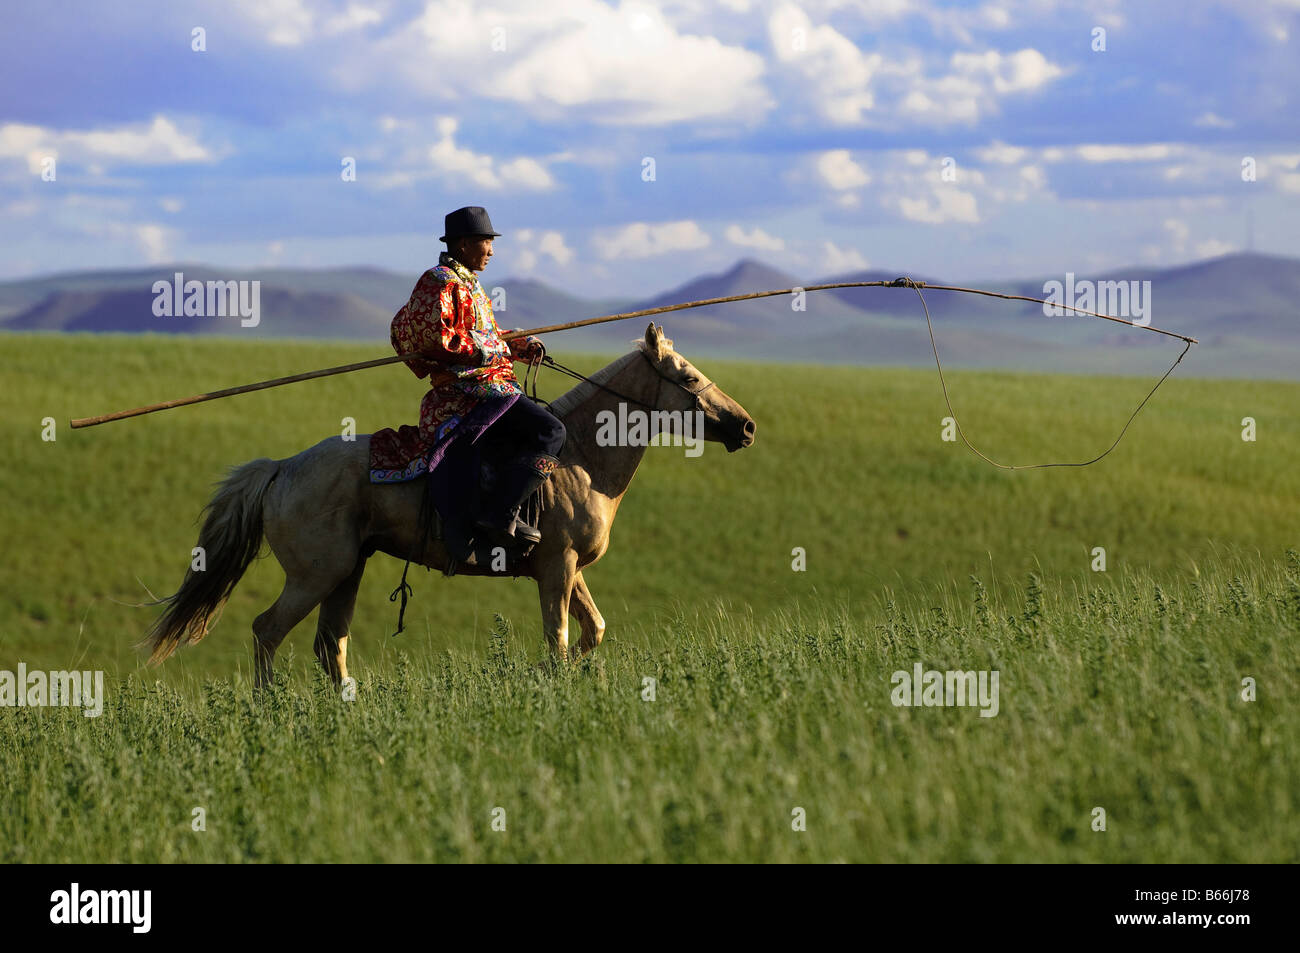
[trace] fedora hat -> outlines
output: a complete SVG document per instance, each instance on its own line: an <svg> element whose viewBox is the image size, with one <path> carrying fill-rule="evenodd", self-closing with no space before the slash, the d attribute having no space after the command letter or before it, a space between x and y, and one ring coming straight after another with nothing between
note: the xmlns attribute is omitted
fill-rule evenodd
<svg viewBox="0 0 1300 953"><path fill-rule="evenodd" d="M445 217L445 233L439 240L445 242L457 237L472 236L499 236L501 233L495 231L485 208L476 206L467 206L448 213Z"/></svg>

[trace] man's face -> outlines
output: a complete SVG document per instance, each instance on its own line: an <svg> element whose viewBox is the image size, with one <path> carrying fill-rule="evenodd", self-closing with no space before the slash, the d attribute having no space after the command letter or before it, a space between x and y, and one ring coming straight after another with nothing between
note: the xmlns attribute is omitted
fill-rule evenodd
<svg viewBox="0 0 1300 953"><path fill-rule="evenodd" d="M460 239L452 248L452 253L461 263L474 272L482 272L493 254L493 236L475 236Z"/></svg>

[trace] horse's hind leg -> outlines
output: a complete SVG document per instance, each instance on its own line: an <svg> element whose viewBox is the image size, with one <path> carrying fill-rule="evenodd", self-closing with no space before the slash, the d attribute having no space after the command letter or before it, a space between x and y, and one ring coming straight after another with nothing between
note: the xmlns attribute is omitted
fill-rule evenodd
<svg viewBox="0 0 1300 953"><path fill-rule="evenodd" d="M253 621L256 687L265 687L271 683L273 661L276 650L287 634L319 604L328 596L334 584L327 586L315 585L288 577L283 590L274 604Z"/></svg>
<svg viewBox="0 0 1300 953"><path fill-rule="evenodd" d="M366 557L360 557L352 573L331 592L321 605L314 647L315 653L323 668L337 687L348 676L346 658L350 626L354 612L357 594L366 563Z"/></svg>

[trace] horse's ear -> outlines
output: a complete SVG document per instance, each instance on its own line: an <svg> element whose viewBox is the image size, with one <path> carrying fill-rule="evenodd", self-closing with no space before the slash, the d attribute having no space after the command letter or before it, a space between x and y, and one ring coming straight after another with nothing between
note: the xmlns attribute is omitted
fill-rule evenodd
<svg viewBox="0 0 1300 953"><path fill-rule="evenodd" d="M645 343L649 353L653 355L655 359L661 359L673 348L673 342L665 336L662 326L656 326L652 321L646 330Z"/></svg>

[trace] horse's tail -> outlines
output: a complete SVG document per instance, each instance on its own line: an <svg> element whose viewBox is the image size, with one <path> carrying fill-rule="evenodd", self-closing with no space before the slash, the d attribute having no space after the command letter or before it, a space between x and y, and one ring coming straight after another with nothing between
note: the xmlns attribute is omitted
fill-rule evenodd
<svg viewBox="0 0 1300 953"><path fill-rule="evenodd" d="M210 623L260 550L263 537L263 496L281 467L278 461L261 458L231 469L204 509L206 516L197 545L203 549L204 569L196 572L192 564L178 592L160 601L168 607L151 628L143 643L151 646L150 665L156 665L167 659L184 641L194 645L206 634Z"/></svg>

